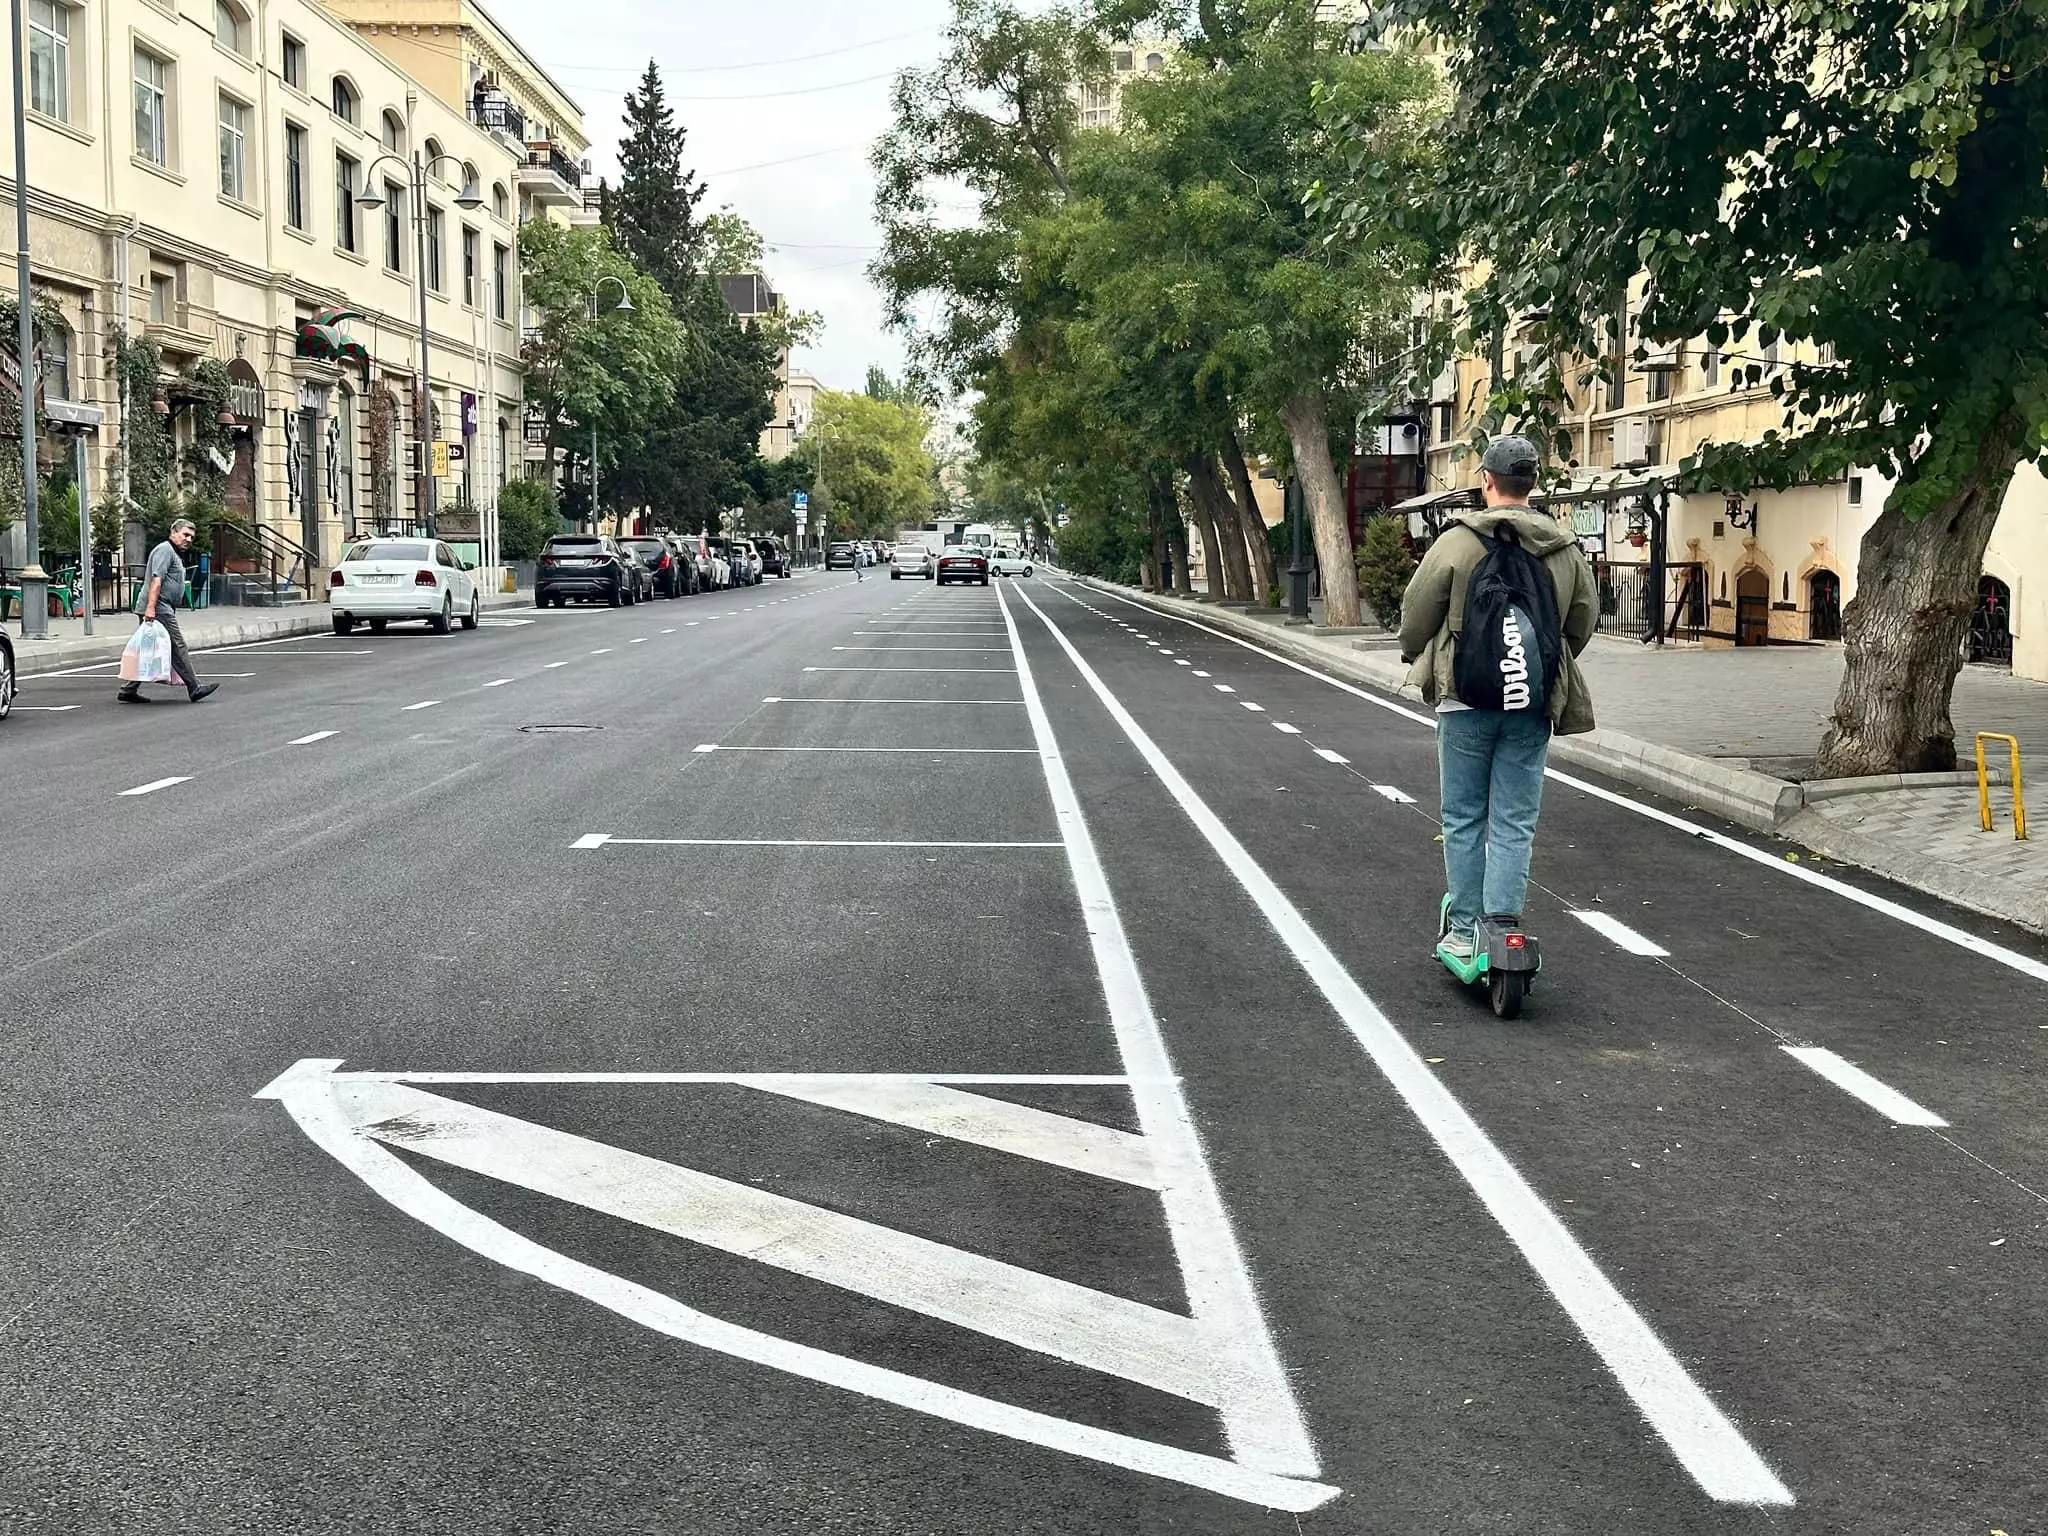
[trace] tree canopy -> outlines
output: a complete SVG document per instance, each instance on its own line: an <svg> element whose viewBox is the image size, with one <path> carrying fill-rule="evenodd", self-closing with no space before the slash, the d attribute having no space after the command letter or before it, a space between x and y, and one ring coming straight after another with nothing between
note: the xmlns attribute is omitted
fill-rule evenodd
<svg viewBox="0 0 2048 1536"><path fill-rule="evenodd" d="M933 458L925 444L931 425L927 412L914 403L878 399L865 394L824 391L817 396L809 431L823 464L822 485L830 490L833 532L846 536L892 539L901 525L923 521L932 504Z"/></svg>

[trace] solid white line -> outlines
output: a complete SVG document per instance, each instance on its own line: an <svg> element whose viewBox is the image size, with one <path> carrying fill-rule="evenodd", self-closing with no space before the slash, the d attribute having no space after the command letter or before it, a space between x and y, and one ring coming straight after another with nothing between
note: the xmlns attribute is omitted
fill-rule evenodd
<svg viewBox="0 0 2048 1536"><path fill-rule="evenodd" d="M1354 979L1312 926L1125 708L1055 622L1020 588L1020 600L1033 609L1085 681L1405 1103L1490 1212L1681 1463L1711 1498L1729 1503L1790 1505L1793 1495L1447 1087Z"/></svg>
<svg viewBox="0 0 2048 1536"><path fill-rule="evenodd" d="M514 679L508 678L501 678L487 682L481 686L484 688L496 688L508 685L514 681Z"/></svg>
<svg viewBox="0 0 2048 1536"><path fill-rule="evenodd" d="M605 843L612 845L747 847L910 848L989 849L1041 849L1062 847L1061 843L1042 841L968 841L888 840L661 838L641 838L606 836Z"/></svg>
<svg viewBox="0 0 2048 1536"><path fill-rule="evenodd" d="M193 654L210 655L231 652L252 652L250 659L260 659L264 657L283 655L291 656L344 657L367 656L375 654L374 649L305 649L293 650L265 649L257 652L253 647L275 645L279 642L254 642L247 645L219 646L194 649Z"/></svg>
<svg viewBox="0 0 2048 1536"><path fill-rule="evenodd" d="M1832 1051L1824 1048L1783 1046L1783 1050L1818 1074L1877 1111L1897 1125L1944 1128L1948 1122Z"/></svg>
<svg viewBox="0 0 2048 1536"><path fill-rule="evenodd" d="M693 748L693 752L699 754L708 754L718 751L718 746L715 744L698 744Z"/></svg>
<svg viewBox="0 0 2048 1536"><path fill-rule="evenodd" d="M1272 723L1276 730L1286 734L1295 735L1301 734L1299 728L1287 723L1277 721Z"/></svg>
<svg viewBox="0 0 2048 1536"><path fill-rule="evenodd" d="M1347 764L1349 759L1331 749L1323 747L1317 747L1313 749L1316 755L1330 762L1341 765Z"/></svg>
<svg viewBox="0 0 2048 1536"><path fill-rule="evenodd" d="M926 705L948 707L963 705L993 705L1022 706L1023 699L918 699L863 697L832 698L819 696L795 697L767 699L763 703L850 705Z"/></svg>
<svg viewBox="0 0 2048 1536"><path fill-rule="evenodd" d="M1264 712L1264 706L1255 702L1247 701L1240 701L1241 707L1252 712Z"/></svg>
<svg viewBox="0 0 2048 1536"><path fill-rule="evenodd" d="M119 797L133 797L147 795L166 788L190 781L192 776L175 776L164 778L119 792Z"/></svg>
<svg viewBox="0 0 2048 1536"><path fill-rule="evenodd" d="M1570 915L1626 952L1645 957L1664 957L1669 955L1669 951L1606 913L1592 910L1570 910Z"/></svg>
<svg viewBox="0 0 2048 1536"><path fill-rule="evenodd" d="M340 1063L304 1061L256 1095L280 1101L308 1137L394 1207L486 1259L591 1301L656 1332L739 1358L985 1431L1276 1509L1303 1513L1329 1502L1340 1490L1324 1485L1271 1476L1227 1460L1070 1422L726 1323L649 1289L550 1250L461 1204L355 1128L323 1075Z"/></svg>
<svg viewBox="0 0 2048 1536"><path fill-rule="evenodd" d="M601 1072L540 1071L535 1072L409 1071L350 1072L350 1078L421 1084L726 1084L773 1089L783 1086L852 1082L872 1084L929 1083L967 1085L1126 1086L1132 1081L1122 1074L916 1073L681 1072L647 1071Z"/></svg>
<svg viewBox="0 0 2048 1536"><path fill-rule="evenodd" d="M1549 779L1679 831L1790 878L1804 882L2040 981L2048 982L2048 964L1877 895L1651 805L1633 799L1551 766L1545 770ZM1354 697L1434 731L1436 718L1227 632L1175 614L1175 621L1229 642ZM1108 594L1119 602L1150 614L1156 611L1116 594ZM1073 602L1081 601L1063 592Z"/></svg>
<svg viewBox="0 0 2048 1536"><path fill-rule="evenodd" d="M697 752L755 752L778 753L833 752L868 753L1003 755L1034 755L1036 749L1024 748L951 747L872 746L811 745L803 746L736 746L714 745L695 748Z"/></svg>
<svg viewBox="0 0 2048 1536"><path fill-rule="evenodd" d="M943 1085L913 1082L883 1083L837 1078L748 1083L764 1091L1036 1160L1147 1189L1159 1188L1159 1176L1143 1136Z"/></svg>
<svg viewBox="0 0 2048 1536"><path fill-rule="evenodd" d="M298 746L309 745L336 736L338 732L331 730L325 730L312 733L290 741L287 745Z"/></svg>
<svg viewBox="0 0 2048 1536"><path fill-rule="evenodd" d="M1375 783L1370 786L1375 792L1396 804L1416 804L1415 798L1394 786Z"/></svg>
<svg viewBox="0 0 2048 1536"><path fill-rule="evenodd" d="M570 845L573 850L588 850L600 848L611 840L609 834L597 833L583 835Z"/></svg>
<svg viewBox="0 0 2048 1536"><path fill-rule="evenodd" d="M436 700L425 700L403 707L402 712L413 712L436 706L442 701Z"/></svg>
<svg viewBox="0 0 2048 1536"><path fill-rule="evenodd" d="M76 704L59 706L41 706L22 704L16 704L14 709L25 712L51 712L56 713L78 711L82 706Z"/></svg>
<svg viewBox="0 0 2048 1536"><path fill-rule="evenodd" d="M1230 1401L1220 1406L1227 1438L1240 1461L1264 1471L1313 1478L1321 1466L1249 1278L1246 1261L1202 1147L1200 1134L1175 1078L1172 1060L1082 808L1069 774L1003 589L996 593L1016 658L1020 681L1123 1065L1135 1079L1132 1102L1161 1173L1162 1201L1192 1315L1204 1325L1226 1375L1238 1385Z"/></svg>
<svg viewBox="0 0 2048 1536"><path fill-rule="evenodd" d="M882 667L804 667L804 672L884 673L901 672L924 673L949 673L1014 674L1015 668L912 667L900 668Z"/></svg>

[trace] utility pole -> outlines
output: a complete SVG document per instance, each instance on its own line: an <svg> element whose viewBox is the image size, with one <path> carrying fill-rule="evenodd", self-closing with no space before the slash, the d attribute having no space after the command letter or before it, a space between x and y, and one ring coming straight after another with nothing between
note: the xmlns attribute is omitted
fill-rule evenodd
<svg viewBox="0 0 2048 1536"><path fill-rule="evenodd" d="M24 72L23 0L9 0L13 55L12 84L12 122L14 138L14 191L17 231L18 352L21 414L21 463L26 551L21 579L22 631L25 640L48 637L47 574L40 565L36 460L35 397L37 386L29 235Z"/></svg>

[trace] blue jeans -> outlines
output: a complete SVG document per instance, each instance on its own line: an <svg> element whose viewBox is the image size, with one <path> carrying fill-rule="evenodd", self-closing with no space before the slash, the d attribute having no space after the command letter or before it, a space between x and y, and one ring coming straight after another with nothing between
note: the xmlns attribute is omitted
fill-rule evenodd
<svg viewBox="0 0 2048 1536"><path fill-rule="evenodd" d="M1539 810L1551 729L1546 715L1463 709L1437 715L1441 787L1441 817L1452 929L1469 933L1479 916L1521 916Z"/></svg>

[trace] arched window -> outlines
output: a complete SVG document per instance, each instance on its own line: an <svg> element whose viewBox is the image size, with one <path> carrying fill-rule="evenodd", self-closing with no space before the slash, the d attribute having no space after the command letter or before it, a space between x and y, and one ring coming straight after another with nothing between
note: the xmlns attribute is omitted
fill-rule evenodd
<svg viewBox="0 0 2048 1536"><path fill-rule="evenodd" d="M71 357L71 332L67 326L60 323L51 325L38 344L43 384L47 397L72 400Z"/></svg>
<svg viewBox="0 0 2048 1536"><path fill-rule="evenodd" d="M334 114L350 124L357 124L359 120L359 95L352 83L345 76L337 75L332 79L331 98L331 108Z"/></svg>
<svg viewBox="0 0 2048 1536"><path fill-rule="evenodd" d="M381 115L380 126L380 141L385 149L394 153L403 154L404 125L402 119L396 111L387 108Z"/></svg>
<svg viewBox="0 0 2048 1536"><path fill-rule="evenodd" d="M427 174L431 177L438 177L444 175L446 171L435 171L434 162L444 154L443 146L434 138L430 137L425 140L423 147L424 161L428 169Z"/></svg>
<svg viewBox="0 0 2048 1536"><path fill-rule="evenodd" d="M1150 72L1161 72L1165 67L1165 60L1162 54L1155 52L1148 54L1145 60L1145 71Z"/></svg>
<svg viewBox="0 0 2048 1536"><path fill-rule="evenodd" d="M510 222L510 204L509 193L502 182L493 184L491 193L493 214L501 221Z"/></svg>
<svg viewBox="0 0 2048 1536"><path fill-rule="evenodd" d="M215 37L220 45L245 58L250 52L250 29L247 14L232 0L215 0L214 7Z"/></svg>
<svg viewBox="0 0 2048 1536"><path fill-rule="evenodd" d="M502 415L496 422L496 455L493 467L493 479L496 487L500 489L511 479L508 456L509 452L510 425Z"/></svg>
<svg viewBox="0 0 2048 1536"><path fill-rule="evenodd" d="M473 163L466 161L462 163L459 187L464 189L480 185L478 169Z"/></svg>

